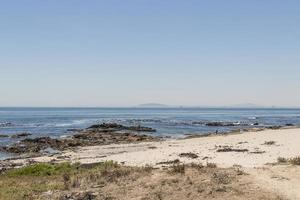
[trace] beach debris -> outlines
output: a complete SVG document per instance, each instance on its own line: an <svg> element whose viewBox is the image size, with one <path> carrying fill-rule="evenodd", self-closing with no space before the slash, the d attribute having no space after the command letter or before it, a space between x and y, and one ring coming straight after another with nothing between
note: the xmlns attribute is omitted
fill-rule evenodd
<svg viewBox="0 0 300 200"><path fill-rule="evenodd" d="M165 161L157 163L155 164L158 165L173 165L171 164L175 165L173 164L179 164L180 162L180 160L178 159L174 159L176 160Z"/></svg>
<svg viewBox="0 0 300 200"><path fill-rule="evenodd" d="M179 157L187 157L193 159L195 159L199 157L197 154L189 152L190 153L183 153L179 154Z"/></svg>
<svg viewBox="0 0 300 200"><path fill-rule="evenodd" d="M270 145L268 146L272 145L275 145L277 143L274 141L266 141L261 145Z"/></svg>
<svg viewBox="0 0 300 200"><path fill-rule="evenodd" d="M254 154L262 154L266 153L266 151L258 150L256 150L249 153Z"/></svg>
<svg viewBox="0 0 300 200"><path fill-rule="evenodd" d="M217 149L216 153L217 152L243 152L241 153L246 152L250 151L247 149L241 149L229 147L222 147L224 148Z"/></svg>
<svg viewBox="0 0 300 200"><path fill-rule="evenodd" d="M236 143L240 145L241 144L247 144L249 142L245 141L242 141L244 142L240 142Z"/></svg>

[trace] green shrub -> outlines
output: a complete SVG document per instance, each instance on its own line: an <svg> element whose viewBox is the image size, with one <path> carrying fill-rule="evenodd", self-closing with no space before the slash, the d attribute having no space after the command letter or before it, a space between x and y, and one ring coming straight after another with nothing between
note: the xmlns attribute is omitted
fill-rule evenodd
<svg viewBox="0 0 300 200"><path fill-rule="evenodd" d="M77 164L63 163L57 164L39 163L40 164L36 164L20 168L11 170L6 173L10 176L47 176L60 174L69 172L77 168L78 166Z"/></svg>

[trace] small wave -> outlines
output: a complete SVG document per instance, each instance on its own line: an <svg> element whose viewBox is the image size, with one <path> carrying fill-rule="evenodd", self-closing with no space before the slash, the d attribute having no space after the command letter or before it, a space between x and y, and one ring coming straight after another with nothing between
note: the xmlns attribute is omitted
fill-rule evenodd
<svg viewBox="0 0 300 200"><path fill-rule="evenodd" d="M12 123L10 122L0 122L0 127L9 127L16 126Z"/></svg>
<svg viewBox="0 0 300 200"><path fill-rule="evenodd" d="M248 117L249 120L254 120L258 119L258 117Z"/></svg>

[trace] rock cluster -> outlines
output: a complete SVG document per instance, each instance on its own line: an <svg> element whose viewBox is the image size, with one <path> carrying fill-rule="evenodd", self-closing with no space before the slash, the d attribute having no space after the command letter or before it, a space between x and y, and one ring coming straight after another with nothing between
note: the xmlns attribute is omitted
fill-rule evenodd
<svg viewBox="0 0 300 200"><path fill-rule="evenodd" d="M147 127L135 126L125 126L117 124L102 124L94 125L82 131L75 134L69 138L52 138L48 137L32 138L28 138L24 139L19 142L9 146L2 147L2 151L3 150L7 152L19 154L26 153L35 153L40 152L45 149L50 148L61 151L67 149L80 146L105 145L111 144L120 143L141 142L158 140L157 138L147 135L134 133L137 132L152 132L156 130Z"/></svg>

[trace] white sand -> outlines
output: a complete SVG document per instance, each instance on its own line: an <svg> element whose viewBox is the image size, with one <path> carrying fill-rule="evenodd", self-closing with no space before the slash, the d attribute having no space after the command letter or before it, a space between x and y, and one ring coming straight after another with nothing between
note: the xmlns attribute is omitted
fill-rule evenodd
<svg viewBox="0 0 300 200"><path fill-rule="evenodd" d="M212 136L208 137L179 140L172 140L160 142L133 144L98 146L84 147L80 148L75 152L67 152L63 155L70 156L71 160L86 163L97 162L107 160L112 160L134 166L155 165L160 162L178 159L184 163L197 162L205 163L210 162L215 163L219 166L224 167L230 167L234 165L240 165L244 167L261 167L268 163L272 163L276 162L278 157L283 157L287 158L291 157L300 156L300 129L283 129L281 130L268 130L257 132L248 132L241 134L222 136ZM248 149L249 151L244 153L240 152L215 152L219 147L217 146L230 146L236 149ZM181 153L187 153L191 152L196 154L200 157L196 159L182 158L178 156ZM267 141L274 141L275 145L262 145ZM262 151L266 153L256 154L252 152ZM150 148L152 147L157 147L154 149Z"/></svg>

